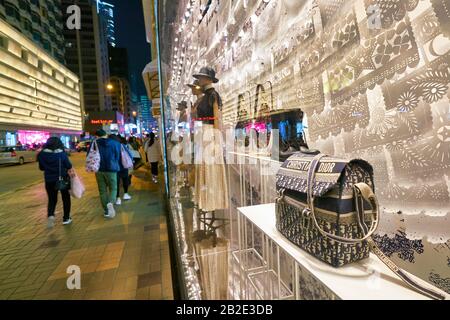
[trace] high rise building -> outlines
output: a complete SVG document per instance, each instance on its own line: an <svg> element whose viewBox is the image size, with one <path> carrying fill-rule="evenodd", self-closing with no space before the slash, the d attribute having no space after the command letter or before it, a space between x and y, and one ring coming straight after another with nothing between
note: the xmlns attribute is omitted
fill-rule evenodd
<svg viewBox="0 0 450 320"><path fill-rule="evenodd" d="M155 119L153 118L151 108L152 110L152 103L145 94L140 97L139 108L139 112L140 120L142 127L143 130L151 130L154 125Z"/></svg>
<svg viewBox="0 0 450 320"><path fill-rule="evenodd" d="M108 43L110 46L115 47L116 45L115 32L114 9L114 5L104 2L97 0L97 4L98 12L103 18L105 22L105 31Z"/></svg>
<svg viewBox="0 0 450 320"><path fill-rule="evenodd" d="M80 77L84 109L86 120L89 120L89 112L112 110L111 99L107 91L107 86L110 76L109 72L108 53L108 48L104 26L105 22L102 15L98 14L97 5L97 1L91 0L77 0L75 3L81 8L81 30L74 30L64 29L64 36L66 43L65 53L67 66ZM62 11L65 12L67 7L74 4L73 0L62 0Z"/></svg>
<svg viewBox="0 0 450 320"><path fill-rule="evenodd" d="M137 111L136 108L133 108L131 88L129 80L128 57L127 49L109 46L109 57L110 79L111 86L109 91L111 95L113 109L120 111L124 116L126 123L133 122L134 118L132 115L132 111Z"/></svg>
<svg viewBox="0 0 450 320"><path fill-rule="evenodd" d="M0 0L0 19L4 20L10 25L23 34L61 63L64 63L65 56L63 31L64 27L63 22L63 17L61 9L61 0Z"/></svg>
<svg viewBox="0 0 450 320"><path fill-rule="evenodd" d="M109 61L110 75L126 79L129 82L129 73L128 56L128 52L126 48L122 48L109 46Z"/></svg>
<svg viewBox="0 0 450 320"><path fill-rule="evenodd" d="M35 42L0 18L0 145L8 145L13 146L19 143L26 145L41 144L51 136L59 136L68 148L71 143L75 143L82 130L82 115L80 99L80 90L78 77L55 59L41 47L39 42Z"/></svg>
<svg viewBox="0 0 450 320"><path fill-rule="evenodd" d="M129 120L128 114L132 108L131 107L132 103L131 96L131 92L129 83L126 78L122 78L113 76L111 76L108 85L109 93L111 97L111 101L113 110L122 113L125 117L125 121Z"/></svg>

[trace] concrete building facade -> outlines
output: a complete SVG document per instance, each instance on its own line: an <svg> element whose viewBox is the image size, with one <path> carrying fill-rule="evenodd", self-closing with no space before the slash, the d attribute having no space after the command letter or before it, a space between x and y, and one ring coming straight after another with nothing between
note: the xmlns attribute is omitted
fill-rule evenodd
<svg viewBox="0 0 450 320"><path fill-rule="evenodd" d="M112 110L111 99L107 91L107 86L110 76L109 72L108 53L107 39L104 26L105 22L101 15L98 12L96 1L84 0L74 1L81 8L81 30L74 30L64 29L64 37L66 42L65 55L68 68L78 75L82 84L83 109L85 114L85 121L89 121L89 112ZM61 0L62 11L65 12L67 7L74 4L73 0Z"/></svg>
<svg viewBox="0 0 450 320"><path fill-rule="evenodd" d="M23 34L61 63L64 63L65 59L63 29L64 29L63 16L61 9L61 0L0 0L0 19L5 21L14 28Z"/></svg>

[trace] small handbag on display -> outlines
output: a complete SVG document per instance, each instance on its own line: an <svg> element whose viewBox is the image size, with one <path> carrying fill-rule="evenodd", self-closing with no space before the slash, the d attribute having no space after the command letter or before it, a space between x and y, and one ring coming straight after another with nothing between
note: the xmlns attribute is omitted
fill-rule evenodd
<svg viewBox="0 0 450 320"><path fill-rule="evenodd" d="M369 257L370 250L377 255L381 261L414 290L434 299L444 299L443 295L416 282L385 255L378 247L371 237L377 229L380 220L379 206L374 191L373 168L368 162L358 159L349 161L324 155L317 151L301 150L305 152L296 153L283 163L276 177L278 197L276 203L276 228L289 240L313 256L334 267L340 267Z"/></svg>

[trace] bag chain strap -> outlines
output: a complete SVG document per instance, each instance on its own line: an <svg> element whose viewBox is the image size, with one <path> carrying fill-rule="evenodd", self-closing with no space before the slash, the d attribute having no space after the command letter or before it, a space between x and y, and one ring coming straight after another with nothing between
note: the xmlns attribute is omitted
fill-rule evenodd
<svg viewBox="0 0 450 320"><path fill-rule="evenodd" d="M371 250L383 263L412 289L432 299L441 300L445 300L445 296L435 290L427 288L413 280L405 271L400 268L388 257L382 252L373 239L372 235L376 230L379 224L379 207L377 199L371 188L366 183L358 183L354 185L355 199L355 203L357 214L357 221L365 237L357 239L351 239L334 235L322 229L319 224L315 215L315 211L313 190L315 174L320 161L326 155L322 154L318 154L313 158L308 172L307 191L307 199L312 219L317 229L323 236L335 241L346 244L353 244L367 241ZM372 210L372 224L369 229L364 218L364 200L370 203Z"/></svg>

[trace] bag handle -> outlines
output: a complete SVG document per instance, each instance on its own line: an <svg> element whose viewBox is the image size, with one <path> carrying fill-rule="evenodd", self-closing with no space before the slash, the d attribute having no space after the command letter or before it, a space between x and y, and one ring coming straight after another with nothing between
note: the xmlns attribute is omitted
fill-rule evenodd
<svg viewBox="0 0 450 320"><path fill-rule="evenodd" d="M370 187L364 183L358 183L354 185L355 199L358 223L363 231L364 237L357 239L353 239L337 236L323 230L319 225L315 215L314 199L313 192L314 178L320 160L326 155L318 154L312 160L308 173L307 195L308 203L312 218L317 229L322 235L338 242L346 244L352 244L367 241L372 252L393 272L401 279L412 289L432 299L441 300L446 300L445 296L435 290L426 287L418 283L409 276L381 251L371 236L376 230L379 224L379 206L377 198ZM367 227L364 217L364 204L363 200L369 202L372 208L372 224L370 228Z"/></svg>
<svg viewBox="0 0 450 320"><path fill-rule="evenodd" d="M353 186L355 194L357 211L358 213L357 218L359 224L362 228L364 236L360 238L348 238L335 235L325 231L319 224L316 217L315 212L313 189L315 178L315 174L321 159L326 156L323 154L318 154L312 159L308 173L307 189L307 193L308 204L313 222L317 229L322 235L335 241L347 244L352 244L359 243L370 238L377 229L379 224L379 207L377 199L371 188L366 183L358 183ZM372 219L371 226L367 227L364 217L363 199L370 203L372 212L371 211Z"/></svg>
<svg viewBox="0 0 450 320"><path fill-rule="evenodd" d="M91 152L92 150L96 151L98 150L97 141L97 139L93 141L91 147Z"/></svg>

